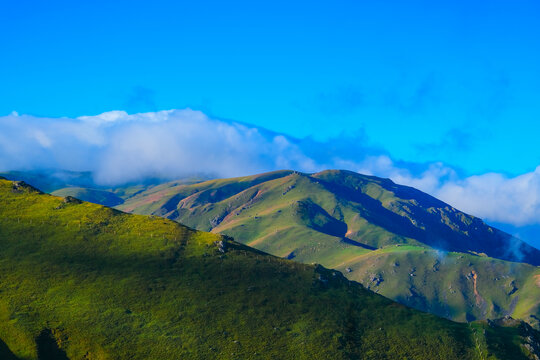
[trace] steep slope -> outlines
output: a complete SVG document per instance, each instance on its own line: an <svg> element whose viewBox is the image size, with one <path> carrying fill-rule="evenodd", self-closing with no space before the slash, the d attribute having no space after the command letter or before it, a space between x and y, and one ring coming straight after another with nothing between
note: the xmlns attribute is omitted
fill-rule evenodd
<svg viewBox="0 0 540 360"><path fill-rule="evenodd" d="M69 197L61 198L43 194L23 183L0 180L0 346L0 355L7 358L38 359L211 359L397 359L505 359L508 353L516 359L532 359L540 341L540 335L523 322L459 324L409 309L374 294L347 280L338 273L318 266L306 265L266 255L219 235L199 232L162 218L131 215Z"/></svg>
<svg viewBox="0 0 540 360"><path fill-rule="evenodd" d="M131 198L118 208L129 211L151 213L180 221L208 231L234 231L252 221L273 217L278 224L281 217L290 225L293 219L296 228L300 227L333 237L357 242L367 247L376 248L393 244L423 245L448 251L484 253L491 257L513 261L517 260L540 266L540 251L523 242L487 225L481 220L461 212L438 200L413 188L397 185L390 180L343 171L326 171L310 175L288 171L281 171L248 177L220 180L213 180L195 184L170 186L166 184L142 192ZM267 232L259 235L271 235Z"/></svg>
<svg viewBox="0 0 540 360"><path fill-rule="evenodd" d="M539 275L540 252L527 244L485 224L482 220L461 212L442 202L413 188L398 185L389 180L345 171L326 171L311 175L290 171L281 171L243 178L214 180L188 185L163 184L141 192L129 199L118 208L131 212L163 216L202 230L230 235L239 241L272 254L306 263L315 262L344 271L347 277L372 288L373 282L381 284L374 291L411 306L460 321L500 317L510 314L521 317L534 324L540 316L540 288L534 285L534 276ZM478 301L470 280L474 270L482 300ZM433 271L433 265L448 256L449 260L444 263L443 271ZM386 274L385 283L380 282L381 274ZM443 274L449 274L447 281L441 281ZM405 264L399 267L392 265L396 262Z"/></svg>

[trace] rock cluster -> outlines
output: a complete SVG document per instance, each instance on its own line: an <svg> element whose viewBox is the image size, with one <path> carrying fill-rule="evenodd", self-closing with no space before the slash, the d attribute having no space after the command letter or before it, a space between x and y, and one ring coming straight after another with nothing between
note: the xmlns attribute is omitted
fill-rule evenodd
<svg viewBox="0 0 540 360"><path fill-rule="evenodd" d="M217 246L219 252L221 253L225 253L227 250L227 243L222 240L220 240L213 243Z"/></svg>

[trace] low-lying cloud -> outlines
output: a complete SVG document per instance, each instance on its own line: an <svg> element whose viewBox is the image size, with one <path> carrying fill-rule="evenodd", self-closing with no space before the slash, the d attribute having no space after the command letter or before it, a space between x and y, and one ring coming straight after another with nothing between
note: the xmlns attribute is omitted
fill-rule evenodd
<svg viewBox="0 0 540 360"><path fill-rule="evenodd" d="M418 174L414 174L406 168L396 166L388 156L378 156L367 160L360 166L356 168L352 167L356 171L390 178L397 183L415 187L436 197L463 211L493 222L505 223L517 226L540 224L540 166L533 171L512 178L500 173L489 173L461 178L455 170L441 163L435 163L427 165L425 170Z"/></svg>
<svg viewBox="0 0 540 360"><path fill-rule="evenodd" d="M212 119L200 112L187 109L129 115L122 111L113 111L94 116L87 116L76 118L41 118L25 115L13 114L0 118L0 170L21 170L58 168L68 170L87 170L93 172L98 183L105 184L117 184L158 177L168 179L197 174L202 174L227 177L254 173L283 168L292 168L316 172L320 167L286 136L267 132L259 128L238 123Z"/></svg>
<svg viewBox="0 0 540 360"><path fill-rule="evenodd" d="M0 171L19 170L60 169L78 171L92 171L97 183L110 185L139 181L150 178L172 179L196 174L223 177L239 176L280 169L293 169L310 173L330 168L345 169L390 178L396 182L421 189L464 211L489 220L518 226L540 224L540 166L533 172L511 178L497 172L463 178L453 169L441 163L423 165L417 164L396 163L384 150L370 147L363 133L340 137L324 143L309 139L295 139L283 134L273 133L255 126L210 118L201 112L185 109L129 115L122 111L113 111L94 116L74 118L50 118L13 114L0 117Z"/></svg>

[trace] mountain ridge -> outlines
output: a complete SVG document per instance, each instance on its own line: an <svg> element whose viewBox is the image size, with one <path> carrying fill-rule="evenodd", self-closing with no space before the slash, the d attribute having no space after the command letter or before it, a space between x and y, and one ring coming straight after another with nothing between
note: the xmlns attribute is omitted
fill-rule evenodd
<svg viewBox="0 0 540 360"><path fill-rule="evenodd" d="M527 244L486 224L480 219L464 213L429 195L412 188L396 184L390 180L343 171L328 171L312 174L305 174L293 171L280 171L249 177L212 180L189 185L175 185L163 184L146 189L117 207L123 210L166 217L199 229L229 235L241 242L278 256L307 263L316 262L341 271L350 279L361 282L364 286L409 306L460 321L490 318L512 314L525 319L537 327L540 314L540 288L532 286L532 276L539 273L537 267L515 261L523 261L537 265L540 260L540 252ZM478 276L478 288L486 302L477 305L470 275L473 270ZM436 263L448 272L452 277L431 269ZM393 266L401 262L408 268ZM411 263L413 257L418 265ZM397 277L399 282L390 281Z"/></svg>
<svg viewBox="0 0 540 360"><path fill-rule="evenodd" d="M349 281L336 271L277 258L252 249L220 235L200 232L162 218L127 214L105 207L80 201L71 197L62 198L44 194L26 184L0 180L0 273L0 355L6 358L21 359L76 359L216 358L359 359L402 358L419 359L478 359L484 356L504 360L510 353L517 359L533 359L540 334L522 322L459 324L410 309L368 291L358 284Z"/></svg>
<svg viewBox="0 0 540 360"><path fill-rule="evenodd" d="M171 218L198 229L229 235L241 242L277 256L307 263L315 262L340 271L348 278L359 282L373 291L411 307L458 321L494 318L510 315L525 320L540 329L540 286L535 285L534 276L540 275L538 268L531 265L489 257L484 251L487 246L489 255L520 261L521 254L504 247L491 247L492 242L482 238L483 248L474 248L466 252L451 252L467 250L463 245L474 244L479 235L486 234L498 241L514 241L510 236L485 224L479 219L453 209L449 205L415 189L395 184L391 180L344 171L326 171L310 175L288 170L284 170L251 176L207 181L179 180L162 184L103 189L124 200L119 209ZM458 240L453 248L441 249L439 236L426 239L426 235L438 233L444 236L450 232ZM475 289L472 279L474 271L477 278ZM65 194L79 195L69 188ZM398 227L398 234L388 231ZM477 302L476 291L483 301ZM403 236L416 233L416 238Z"/></svg>
<svg viewBox="0 0 540 360"><path fill-rule="evenodd" d="M464 213L437 199L414 188L395 184L392 180L369 176L342 170L327 170L319 173L308 174L292 171L281 171L266 173L254 176L252 181L246 181L249 177L227 179L227 185L213 186L220 180L211 180L191 185L179 185L184 191L177 193L157 209L153 209L153 214L175 219L185 218L176 211L192 208L194 201L205 203L218 203L233 195L247 191L261 183L291 176L302 176L318 180L315 184L323 184L329 192L364 205L361 215L369 217L368 221L378 223L377 225L391 231L404 238L411 238L431 247L452 251L485 253L492 257L513 261L519 260L540 266L540 250L534 248L524 242L486 224L480 219ZM387 192L394 192L399 199L412 200L412 205L428 210L421 213L411 211L411 208L399 203L385 207L380 200L358 191L358 178L365 179L380 186ZM429 236L440 235L437 239L429 238L422 227L415 224L421 214L424 218L431 216L435 217L440 216L437 211L446 217L444 223L439 225L435 220L430 223ZM129 212L137 210L137 197L145 196L146 190L118 207ZM470 236L490 238L490 244L478 246L470 241ZM168 183L152 188L153 200L149 202L157 205L160 195L157 190ZM205 230L211 230L217 227L233 209L216 218L216 226L208 225ZM346 179L332 174L336 174L356 177L357 183L348 184ZM457 232L459 237L454 235L453 242L448 241L444 242L444 238L449 236L449 231ZM252 202L261 196L261 192L255 192L248 202ZM294 186L286 188L283 195L292 190ZM235 186L242 190L233 194ZM469 231L477 232L472 235L465 233ZM391 218L383 223L380 219ZM374 244L364 243L364 245L373 246ZM395 209L387 208L395 205ZM152 211L149 207L145 212ZM509 243L510 238L514 244ZM171 192L172 188L165 191Z"/></svg>

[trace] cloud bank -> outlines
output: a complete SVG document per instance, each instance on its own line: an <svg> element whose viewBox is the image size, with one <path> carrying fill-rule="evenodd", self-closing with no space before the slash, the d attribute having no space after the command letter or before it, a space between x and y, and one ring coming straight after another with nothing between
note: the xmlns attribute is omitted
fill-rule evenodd
<svg viewBox="0 0 540 360"><path fill-rule="evenodd" d="M491 173L463 178L453 169L441 163L423 164L395 163L384 150L370 147L364 133L341 136L323 143L310 139L295 139L283 134L275 133L250 125L210 118L201 112L186 109L163 111L130 115L122 111L113 111L94 116L74 118L50 118L13 114L0 117L0 171L20 170L55 169L93 172L96 183L112 185L152 178L171 179L198 174L220 177L228 177L259 173L279 169L293 169L306 172L314 172L330 168L346 169L392 179L397 183L412 186L431 194L459 209L488 220L520 226L540 224L540 166L533 171L513 178L497 173Z"/></svg>
<svg viewBox="0 0 540 360"><path fill-rule="evenodd" d="M130 115L122 111L113 111L94 116L85 116L74 119L66 118L42 118L13 114L0 118L0 169L11 170L50 169L54 168L79 171L84 170L93 171L97 182L103 184L119 184L154 177L169 179L196 174L205 174L225 177L255 173L281 168L295 168L313 172L318 169L314 161L308 157L284 135L267 133L263 130L241 124L211 119L201 112L185 109Z"/></svg>
<svg viewBox="0 0 540 360"><path fill-rule="evenodd" d="M510 177L499 173L489 173L462 178L460 178L455 170L441 163L430 164L421 174L413 174L408 169L395 166L391 159L385 156L374 157L366 166L356 168L357 171L390 178L397 183L412 186L432 195L463 211L493 222L510 224L518 227L528 225L540 224L540 166L531 172L514 177Z"/></svg>

